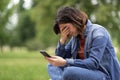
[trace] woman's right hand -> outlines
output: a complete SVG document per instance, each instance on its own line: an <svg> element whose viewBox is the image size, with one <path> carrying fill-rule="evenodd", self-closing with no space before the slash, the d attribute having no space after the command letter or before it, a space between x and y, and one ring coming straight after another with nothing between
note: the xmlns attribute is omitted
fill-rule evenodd
<svg viewBox="0 0 120 80"><path fill-rule="evenodd" d="M60 28L60 42L61 44L65 44L65 43L69 37L70 31L69 27L63 24L61 24L59 28Z"/></svg>

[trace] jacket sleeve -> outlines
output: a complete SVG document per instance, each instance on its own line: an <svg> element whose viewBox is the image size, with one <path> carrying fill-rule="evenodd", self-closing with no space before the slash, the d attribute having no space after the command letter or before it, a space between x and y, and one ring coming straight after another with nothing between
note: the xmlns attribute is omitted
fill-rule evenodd
<svg viewBox="0 0 120 80"><path fill-rule="evenodd" d="M81 67L89 69L98 69L99 65L101 59L104 54L104 51L107 44L107 40L108 40L106 36L103 34L101 35L97 36L99 35L95 36L96 37L92 40L92 44L90 49L89 58L83 59L85 60L77 59L66 59L67 63L67 65L76 66L77 67Z"/></svg>
<svg viewBox="0 0 120 80"><path fill-rule="evenodd" d="M71 49L72 37L69 42L65 45L60 44L60 43L59 41L56 49L55 52L56 55L64 58L71 58Z"/></svg>

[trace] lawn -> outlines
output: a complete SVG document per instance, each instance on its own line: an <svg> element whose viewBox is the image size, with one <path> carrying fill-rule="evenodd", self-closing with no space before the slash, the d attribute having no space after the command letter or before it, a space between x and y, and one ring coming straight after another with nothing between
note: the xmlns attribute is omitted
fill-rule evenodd
<svg viewBox="0 0 120 80"><path fill-rule="evenodd" d="M47 73L47 67L46 69L47 63L47 62L44 58L39 52L40 51L32 52L25 51L21 52L19 51L17 52L8 52L0 53L0 80L49 80L49 77ZM117 54L119 60L120 62L120 54Z"/></svg>
<svg viewBox="0 0 120 80"><path fill-rule="evenodd" d="M19 52L20 53L16 52L6 52L4 53L0 53L0 80L49 80L49 75L48 77L46 66L47 66L47 62L45 61L43 56L38 52L21 52L23 53Z"/></svg>

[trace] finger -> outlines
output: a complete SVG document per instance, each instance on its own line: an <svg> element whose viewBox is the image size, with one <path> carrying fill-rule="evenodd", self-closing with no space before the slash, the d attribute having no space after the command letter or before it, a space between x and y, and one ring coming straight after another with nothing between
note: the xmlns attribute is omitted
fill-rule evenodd
<svg viewBox="0 0 120 80"><path fill-rule="evenodd" d="M69 30L69 29L70 28L66 27L61 31L65 32Z"/></svg>
<svg viewBox="0 0 120 80"><path fill-rule="evenodd" d="M55 61L55 58L51 57L52 58L45 58L48 60L46 61L53 62Z"/></svg>
<svg viewBox="0 0 120 80"><path fill-rule="evenodd" d="M62 34L66 35L70 33L69 27L68 29L65 29L62 33Z"/></svg>
<svg viewBox="0 0 120 80"><path fill-rule="evenodd" d="M66 30L64 33L66 34L64 35L69 35L70 34L70 30Z"/></svg>
<svg viewBox="0 0 120 80"><path fill-rule="evenodd" d="M44 58L48 61L51 61L51 58L47 57Z"/></svg>
<svg viewBox="0 0 120 80"><path fill-rule="evenodd" d="M68 27L66 26L61 29L62 31L66 29Z"/></svg>
<svg viewBox="0 0 120 80"><path fill-rule="evenodd" d="M60 32L62 32L65 28L66 27L60 27Z"/></svg>
<svg viewBox="0 0 120 80"><path fill-rule="evenodd" d="M61 33L63 33L67 31L68 29L69 31L69 28L65 26L66 27L62 27L61 29Z"/></svg>

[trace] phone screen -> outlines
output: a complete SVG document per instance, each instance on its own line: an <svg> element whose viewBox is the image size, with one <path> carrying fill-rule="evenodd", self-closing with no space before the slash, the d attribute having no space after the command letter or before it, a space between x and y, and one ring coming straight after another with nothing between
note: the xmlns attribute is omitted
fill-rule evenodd
<svg viewBox="0 0 120 80"><path fill-rule="evenodd" d="M42 50L40 50L40 52L43 56L47 57L51 57L46 51Z"/></svg>

